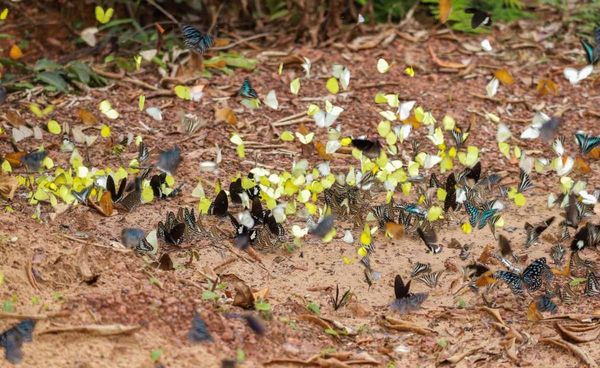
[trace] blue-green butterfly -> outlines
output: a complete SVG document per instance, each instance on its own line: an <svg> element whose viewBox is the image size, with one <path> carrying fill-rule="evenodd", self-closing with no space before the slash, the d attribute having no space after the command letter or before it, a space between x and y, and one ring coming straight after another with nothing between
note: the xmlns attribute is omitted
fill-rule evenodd
<svg viewBox="0 0 600 368"><path fill-rule="evenodd" d="M596 27L594 34L595 46L593 46L589 43L587 39L583 38L579 39L584 49L588 63L593 65L597 63L600 59L600 27Z"/></svg>

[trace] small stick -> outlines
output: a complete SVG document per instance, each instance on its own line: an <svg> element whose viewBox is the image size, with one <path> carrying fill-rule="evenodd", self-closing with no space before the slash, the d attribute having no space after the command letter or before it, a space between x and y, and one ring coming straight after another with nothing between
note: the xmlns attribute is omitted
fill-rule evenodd
<svg viewBox="0 0 600 368"><path fill-rule="evenodd" d="M64 317L69 315L70 313L64 311L58 312L54 312L43 314L38 314L16 313L6 312L0 311L0 319L26 319L41 320L59 317Z"/></svg>
<svg viewBox="0 0 600 368"><path fill-rule="evenodd" d="M78 242L82 244L88 244L92 245L96 247L112 249L112 250L120 252L127 253L131 252L131 249L127 249L123 248L123 249L114 247L92 242L74 237L64 234L59 234L61 237Z"/></svg>

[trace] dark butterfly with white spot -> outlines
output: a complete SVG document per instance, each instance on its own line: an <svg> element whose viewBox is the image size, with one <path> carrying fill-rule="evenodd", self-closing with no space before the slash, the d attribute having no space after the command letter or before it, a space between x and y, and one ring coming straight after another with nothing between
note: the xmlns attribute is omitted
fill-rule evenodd
<svg viewBox="0 0 600 368"><path fill-rule="evenodd" d="M0 334L0 347L4 348L5 352L5 359L12 364L16 364L22 361L23 355L21 348L24 342L32 342L32 334L36 324L36 321L31 319L26 319L11 327Z"/></svg>
<svg viewBox="0 0 600 368"><path fill-rule="evenodd" d="M482 168L482 164L479 160L474 166L470 168L466 168L463 173L465 178L473 180L476 183L480 180Z"/></svg>
<svg viewBox="0 0 600 368"><path fill-rule="evenodd" d="M228 214L228 200L227 193L222 189L217 195L214 200L211 204L208 210L208 215L213 215L219 217L226 217Z"/></svg>
<svg viewBox="0 0 600 368"><path fill-rule="evenodd" d="M256 239L257 235L256 229L250 228L240 223L234 216L227 212L231 222L234 227L235 231L234 242L237 247L244 250L254 243Z"/></svg>
<svg viewBox="0 0 600 368"><path fill-rule="evenodd" d="M198 313L195 313L193 318L191 327L188 333L188 339L192 342L197 342L212 341L212 337L205 322L203 321Z"/></svg>
<svg viewBox="0 0 600 368"><path fill-rule="evenodd" d="M576 140L582 154L587 155L591 150L600 145L600 136L591 136L586 133L582 132L577 132L575 135Z"/></svg>
<svg viewBox="0 0 600 368"><path fill-rule="evenodd" d="M472 14L471 23L472 28L475 29L481 26L492 26L492 20L491 15L487 12L477 8L467 8L463 11L468 14Z"/></svg>
<svg viewBox="0 0 600 368"><path fill-rule="evenodd" d="M586 59L588 63L592 65L597 64L600 59L600 27L596 27L594 31L594 37L595 45L593 46L589 43L587 39L581 37L580 41L585 52Z"/></svg>
<svg viewBox="0 0 600 368"><path fill-rule="evenodd" d="M196 28L190 25L185 24L181 26L181 31L184 43L187 48L198 53L202 54L208 49L214 45L214 40L212 36L208 34L204 34Z"/></svg>
<svg viewBox="0 0 600 368"><path fill-rule="evenodd" d="M540 236L553 222L556 217L552 216L544 221L540 224L534 226L527 222L526 221L524 227L526 231L525 247L528 248L535 243L536 243Z"/></svg>
<svg viewBox="0 0 600 368"><path fill-rule="evenodd" d="M600 226L588 222L585 226L580 229L575 235L571 243L571 251L578 251L590 246L596 247L600 242Z"/></svg>
<svg viewBox="0 0 600 368"><path fill-rule="evenodd" d="M377 140L373 140L357 138L358 139L352 139L351 144L356 148L364 153L367 157L374 158L378 157L380 153L381 147L381 143Z"/></svg>
<svg viewBox="0 0 600 368"><path fill-rule="evenodd" d="M427 247L429 251L435 254L442 252L442 246L437 243L437 236L433 228L428 227L423 230L420 226L417 230L418 234Z"/></svg>
<svg viewBox="0 0 600 368"><path fill-rule="evenodd" d="M167 194L165 193L165 189L167 174L163 172L163 173L152 176L150 180L150 186L153 192L155 198L162 199L172 198L179 194L183 185L183 184L176 188L172 190Z"/></svg>
<svg viewBox="0 0 600 368"><path fill-rule="evenodd" d="M392 308L396 309L401 313L409 312L410 311L419 309L421 305L426 299L429 295L426 293L410 293L410 287L411 279L405 285L400 275L395 275L394 285L395 299L392 304Z"/></svg>
<svg viewBox="0 0 600 368"><path fill-rule="evenodd" d="M530 291L534 291L540 289L545 279L546 280L550 280L554 277L546 262L546 258L542 257L534 260L530 265L526 267L524 271L520 274L508 271L496 271L493 275L494 278L504 281L515 294L522 294L525 288Z"/></svg>
<svg viewBox="0 0 600 368"><path fill-rule="evenodd" d="M231 182L229 186L229 191L231 199L232 202L238 204L242 203L242 201L241 194L245 192L242 186L242 182L241 178L237 178L237 179Z"/></svg>
<svg viewBox="0 0 600 368"><path fill-rule="evenodd" d="M254 89L252 86L248 77L245 77L243 81L242 85L239 91L239 95L246 98L252 99L256 99L258 98L258 94Z"/></svg>
<svg viewBox="0 0 600 368"><path fill-rule="evenodd" d="M76 198L77 201L83 204L87 204L88 199L92 189L92 186L91 186L83 188L81 191L77 191L73 190L71 191L72 195Z"/></svg>

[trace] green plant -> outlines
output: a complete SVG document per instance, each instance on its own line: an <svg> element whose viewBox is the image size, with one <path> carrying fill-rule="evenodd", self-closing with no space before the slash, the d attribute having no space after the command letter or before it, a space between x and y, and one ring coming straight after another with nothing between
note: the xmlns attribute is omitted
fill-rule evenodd
<svg viewBox="0 0 600 368"><path fill-rule="evenodd" d="M478 2L480 9L486 11L491 14L493 21L510 22L522 18L531 17L531 14L523 10L523 5L522 0L482 0ZM479 27L474 30L471 26L471 15L464 12L465 9L473 6L472 0L453 0L452 5L452 10L448 19L448 23L452 29L463 32L470 33L484 33L489 31L484 27ZM439 0L422 0L422 3L427 5L434 16L439 17Z"/></svg>
<svg viewBox="0 0 600 368"><path fill-rule="evenodd" d="M307 309L317 315L320 315L321 313L319 304L313 302L309 302L307 306Z"/></svg>

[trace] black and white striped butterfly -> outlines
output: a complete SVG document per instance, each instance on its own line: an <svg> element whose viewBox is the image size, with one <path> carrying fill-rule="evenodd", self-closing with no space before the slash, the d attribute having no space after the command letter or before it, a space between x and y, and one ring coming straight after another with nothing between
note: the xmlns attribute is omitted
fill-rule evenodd
<svg viewBox="0 0 600 368"><path fill-rule="evenodd" d="M550 255L553 261L556 265L562 265L564 261L564 257L566 253L566 248L560 243L553 246L550 251Z"/></svg>
<svg viewBox="0 0 600 368"><path fill-rule="evenodd" d="M174 213L170 211L167 215L166 223L159 222L157 229L157 238L165 242L166 244L178 246L182 243L185 237L185 232L186 226L184 222L179 222Z"/></svg>
<svg viewBox="0 0 600 368"><path fill-rule="evenodd" d="M600 295L600 280L593 271L589 271L587 276L584 294L585 295L589 297Z"/></svg>
<svg viewBox="0 0 600 368"><path fill-rule="evenodd" d="M413 266L413 268L411 272L411 277L413 278L422 273L428 272L431 271L431 267L430 264L426 264L418 262Z"/></svg>
<svg viewBox="0 0 600 368"><path fill-rule="evenodd" d="M546 262L546 258L542 257L535 260L520 274L508 271L496 271L493 275L494 278L504 281L515 294L522 294L525 288L530 291L534 291L540 289L545 279L546 280L550 280L554 277Z"/></svg>
<svg viewBox="0 0 600 368"><path fill-rule="evenodd" d="M163 172L163 173L152 176L150 180L150 186L153 192L155 198L160 199L165 199L175 197L181 190L182 185L172 190L165 192L165 189L167 174Z"/></svg>
<svg viewBox="0 0 600 368"><path fill-rule="evenodd" d="M184 114L181 118L181 124L183 132L189 135L192 135L202 127L206 125L206 124L202 119L195 115L191 114Z"/></svg>
<svg viewBox="0 0 600 368"><path fill-rule="evenodd" d="M83 188L81 191L77 191L73 190L71 191L72 195L76 198L77 201L83 204L87 204L88 203L88 199L92 189L92 186L91 186Z"/></svg>
<svg viewBox="0 0 600 368"><path fill-rule="evenodd" d="M472 14L471 25L473 29L477 28L480 26L492 26L492 20L491 15L487 12L477 8L467 8L463 11L468 14Z"/></svg>
<svg viewBox="0 0 600 368"><path fill-rule="evenodd" d="M148 160L150 156L150 152L146 145L145 145L143 141L139 143L138 154L137 160L140 165L142 164Z"/></svg>
<svg viewBox="0 0 600 368"><path fill-rule="evenodd" d="M557 312L558 308L556 304L552 301L550 296L546 294L539 297L536 303L537 310L540 312L549 312L553 314Z"/></svg>
<svg viewBox="0 0 600 368"><path fill-rule="evenodd" d="M439 280L440 276L442 275L443 271L439 271L435 272L431 272L423 274L414 278L414 280L421 282L428 286L428 287L433 288L437 287Z"/></svg>
<svg viewBox="0 0 600 368"><path fill-rule="evenodd" d="M198 53L202 54L208 49L214 45L214 40L212 36L208 34L204 34L196 28L190 25L185 24L181 26L181 31L184 43L187 48Z"/></svg>
<svg viewBox="0 0 600 368"><path fill-rule="evenodd" d="M529 189L533 187L533 185L529 174L522 169L520 169L520 173L519 177L520 179L519 184L517 188L517 192L519 193L523 193Z"/></svg>

